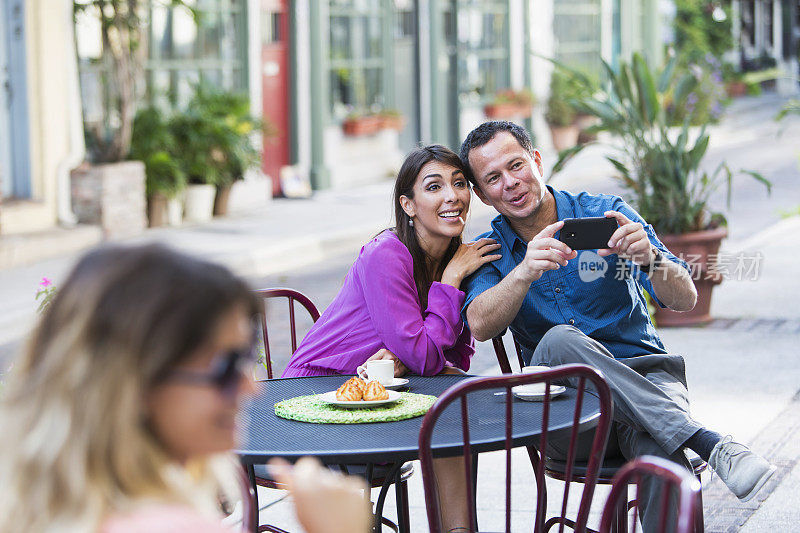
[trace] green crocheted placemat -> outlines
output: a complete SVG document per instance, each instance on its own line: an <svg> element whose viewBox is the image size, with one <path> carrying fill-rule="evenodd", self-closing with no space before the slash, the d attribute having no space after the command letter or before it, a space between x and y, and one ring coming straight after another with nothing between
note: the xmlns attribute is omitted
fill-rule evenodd
<svg viewBox="0 0 800 533"><path fill-rule="evenodd" d="M284 400L275 404L275 414L279 417L305 422L316 423L350 424L395 421L407 419L423 415L427 412L436 400L435 396L401 392L401 397L398 401L385 405L368 408L345 408L336 406L323 401L319 395L302 396Z"/></svg>

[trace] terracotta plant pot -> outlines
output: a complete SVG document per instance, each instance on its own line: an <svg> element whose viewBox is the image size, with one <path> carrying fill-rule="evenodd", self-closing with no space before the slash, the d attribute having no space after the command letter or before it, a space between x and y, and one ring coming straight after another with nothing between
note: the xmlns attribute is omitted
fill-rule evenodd
<svg viewBox="0 0 800 533"><path fill-rule="evenodd" d="M381 121L380 117L370 115L353 118L345 119L342 125L344 134L350 136L358 136L371 135L377 133L381 128Z"/></svg>
<svg viewBox="0 0 800 533"><path fill-rule="evenodd" d="M588 133L584 130L599 123L599 119L590 115L579 114L576 116L575 123L580 131L577 140L577 144L584 144L598 140L597 139L597 133Z"/></svg>
<svg viewBox="0 0 800 533"><path fill-rule="evenodd" d="M213 211L214 216L225 216L228 212L228 208L229 200L232 184L227 184L229 185L219 186L216 190Z"/></svg>
<svg viewBox="0 0 800 533"><path fill-rule="evenodd" d="M577 144L580 128L575 124L567 126L558 126L550 125L550 128L553 145L558 152L572 147Z"/></svg>
<svg viewBox="0 0 800 533"><path fill-rule="evenodd" d="M167 208L168 208L168 198L162 194L155 194L147 198L148 218L148 227L157 227L166 225L168 218Z"/></svg>
<svg viewBox="0 0 800 533"><path fill-rule="evenodd" d="M516 118L527 118L531 116L532 110L532 106L528 105L527 106L513 103L503 103L499 104L489 104L484 107L484 112L488 119L497 120Z"/></svg>
<svg viewBox="0 0 800 533"><path fill-rule="evenodd" d="M734 98L745 96L747 92L747 83L740 81L732 81L727 84L726 87L727 94L731 97Z"/></svg>
<svg viewBox="0 0 800 533"><path fill-rule="evenodd" d="M397 131L401 131L404 129L406 122L404 116L380 116L380 129L393 129Z"/></svg>
<svg viewBox="0 0 800 533"><path fill-rule="evenodd" d="M692 275L698 295L697 303L691 311L683 312L677 312L656 306L654 318L658 327L695 326L705 324L713 320L709 313L713 287L722 282L722 275L717 271L709 269L709 256L715 259L718 253L722 239L727 236L727 229L723 227L715 229L689 233L680 235L660 235L661 240L672 253L688 262L693 271Z"/></svg>

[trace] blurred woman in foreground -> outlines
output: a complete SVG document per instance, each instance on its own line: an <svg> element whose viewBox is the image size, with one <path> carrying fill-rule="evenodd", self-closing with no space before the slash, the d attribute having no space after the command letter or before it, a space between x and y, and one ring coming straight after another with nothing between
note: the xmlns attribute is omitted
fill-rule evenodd
<svg viewBox="0 0 800 533"><path fill-rule="evenodd" d="M259 308L248 286L221 266L195 259L156 245L126 248L114 247L96 249L81 259L46 310L3 393L0 409L0 480L0 531L98 531L109 533L136 531L223 531L221 502L231 504L239 499L237 461L228 451L233 447L240 399L254 387L248 375L253 369L253 319ZM323 505L330 511L324 528L307 517L304 525L310 533L337 531L366 531L368 517L359 482L327 479L317 488L310 486L319 466L305 463L296 478L284 464L277 475L304 495L297 505ZM297 510L301 521L310 513Z"/></svg>

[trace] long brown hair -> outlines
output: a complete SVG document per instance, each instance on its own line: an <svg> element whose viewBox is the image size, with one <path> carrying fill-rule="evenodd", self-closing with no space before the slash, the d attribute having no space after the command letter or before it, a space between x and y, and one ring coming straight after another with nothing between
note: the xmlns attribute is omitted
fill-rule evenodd
<svg viewBox="0 0 800 533"><path fill-rule="evenodd" d="M149 426L145 405L147 396L166 374L207 342L221 319L236 306L243 306L252 317L260 309L248 286L222 266L193 258L158 245L105 247L89 252L78 262L39 322L26 349L15 366L0 403L0 478L5 486L0 493L0 533L26 529L34 531L94 531L107 515L130 509L147 500L179 502L207 510L216 504L215 498L235 470L217 469L221 462L231 464L229 454L197 459L184 467L173 460Z"/></svg>
<svg viewBox="0 0 800 533"><path fill-rule="evenodd" d="M460 235L453 238L435 272L432 272L429 266L431 260L419 243L415 229L410 223L411 219L401 206L400 199L403 195L413 200L414 194L413 187L422 168L429 162L434 160L454 167L463 170L463 165L457 154L443 145L435 144L416 148L408 154L398 174L394 188L395 232L399 239L408 249L413 259L414 278L420 303L424 310L427 306L428 291L433 281L440 281L445 268L462 242Z"/></svg>

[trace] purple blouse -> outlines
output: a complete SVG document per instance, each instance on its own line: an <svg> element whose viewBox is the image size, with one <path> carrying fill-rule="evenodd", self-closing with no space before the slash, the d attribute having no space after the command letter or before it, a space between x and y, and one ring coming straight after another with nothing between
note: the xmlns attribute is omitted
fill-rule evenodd
<svg viewBox="0 0 800 533"><path fill-rule="evenodd" d="M468 328L464 327L460 312L466 294L450 285L434 282L429 289L427 310L421 310L413 274L413 260L409 251L393 232L386 230L364 246L348 274L342 289L302 341L281 377L290 377L345 374L355 374L357 367L382 348L386 348L397 356L413 374L436 375L447 365L467 370L474 351L474 342Z"/></svg>

